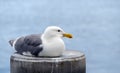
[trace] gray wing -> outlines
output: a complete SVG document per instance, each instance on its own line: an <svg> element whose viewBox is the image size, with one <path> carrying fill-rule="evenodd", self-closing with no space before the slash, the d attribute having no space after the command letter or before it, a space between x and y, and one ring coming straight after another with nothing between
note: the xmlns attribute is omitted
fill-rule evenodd
<svg viewBox="0 0 120 73"><path fill-rule="evenodd" d="M28 36L27 35L24 39L24 42L29 45L36 47L42 44L41 35L39 34L33 34Z"/></svg>
<svg viewBox="0 0 120 73"><path fill-rule="evenodd" d="M40 45L42 45L42 43L42 41L40 37L41 37L40 34L32 34L34 35L29 35L24 37L20 37L15 44L15 46L14 46L17 52L21 54L24 52L30 52L32 55L37 56L39 55L37 54L43 50L43 47L42 46L40 48Z"/></svg>

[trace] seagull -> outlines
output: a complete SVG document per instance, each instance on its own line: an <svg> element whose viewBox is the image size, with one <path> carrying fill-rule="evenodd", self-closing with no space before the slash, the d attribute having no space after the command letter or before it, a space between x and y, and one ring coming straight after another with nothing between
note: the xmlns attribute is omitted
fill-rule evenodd
<svg viewBox="0 0 120 73"><path fill-rule="evenodd" d="M15 39L9 40L9 44L16 50L16 52L22 55L29 56L36 56L34 57L43 56L53 57L56 56L61 56L65 50L65 45L63 40L61 39L64 37L71 38L73 37L72 34L67 33L63 31L64 30L59 27L55 26L48 26L43 33L44 34L33 34L25 36L22 36Z"/></svg>

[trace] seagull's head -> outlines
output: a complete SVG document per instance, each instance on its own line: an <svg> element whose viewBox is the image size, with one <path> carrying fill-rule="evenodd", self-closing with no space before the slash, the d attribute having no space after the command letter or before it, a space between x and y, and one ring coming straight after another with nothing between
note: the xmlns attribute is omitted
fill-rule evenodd
<svg viewBox="0 0 120 73"><path fill-rule="evenodd" d="M44 32L44 37L47 38L60 37L60 38L64 37L71 38L73 37L72 34L67 33L63 31L64 30L59 27L55 26L50 26L46 28Z"/></svg>

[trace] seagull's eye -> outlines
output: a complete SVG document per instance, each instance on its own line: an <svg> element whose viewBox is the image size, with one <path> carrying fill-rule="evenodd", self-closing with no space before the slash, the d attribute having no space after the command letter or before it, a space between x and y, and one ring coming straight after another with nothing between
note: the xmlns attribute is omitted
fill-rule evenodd
<svg viewBox="0 0 120 73"><path fill-rule="evenodd" d="M59 32L61 32L61 30L56 30Z"/></svg>

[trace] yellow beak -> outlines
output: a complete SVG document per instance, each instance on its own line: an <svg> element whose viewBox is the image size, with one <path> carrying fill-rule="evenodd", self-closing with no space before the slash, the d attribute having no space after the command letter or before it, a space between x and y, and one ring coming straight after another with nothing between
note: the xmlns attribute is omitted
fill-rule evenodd
<svg viewBox="0 0 120 73"><path fill-rule="evenodd" d="M64 32L63 37L72 38L73 38L72 34L66 33L65 34Z"/></svg>

